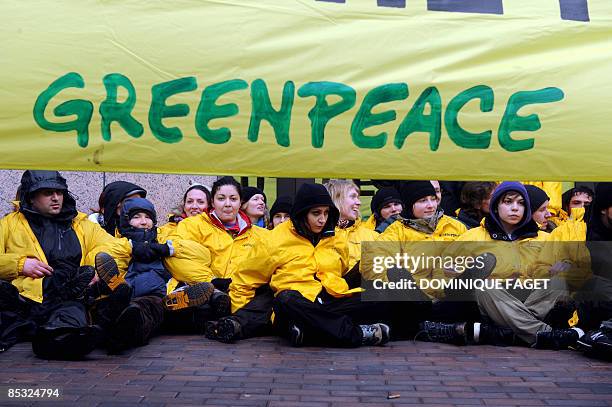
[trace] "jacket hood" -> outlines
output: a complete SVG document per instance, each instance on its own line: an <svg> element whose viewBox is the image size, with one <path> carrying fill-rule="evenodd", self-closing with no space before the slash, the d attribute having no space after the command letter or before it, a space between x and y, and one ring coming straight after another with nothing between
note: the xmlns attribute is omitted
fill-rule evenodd
<svg viewBox="0 0 612 407"><path fill-rule="evenodd" d="M333 236L335 232L335 228L339 220L340 215L339 211L334 204L326 188L320 184L303 184L297 192L290 216L293 224L300 235L308 238L311 234L306 227L306 213L312 208L318 206L329 206L329 214L328 219L321 233L321 236Z"/></svg>
<svg viewBox="0 0 612 407"><path fill-rule="evenodd" d="M524 185L520 182L504 181L494 191L490 201L489 213L485 218L485 226L493 239L500 240L515 240L523 238L536 236L539 229L536 223L532 219L531 205L527 191ZM525 211L523 217L514 232L510 236L505 232L503 225L499 216L497 207L504 194L511 191L519 193L523 198L525 202Z"/></svg>
<svg viewBox="0 0 612 407"><path fill-rule="evenodd" d="M72 220L77 214L75 198L69 193L66 180L58 171L34 170L27 170L22 175L19 194L19 210L27 216L30 220L32 216L41 215L32 206L30 201L34 192L43 189L53 189L63 191L64 197L61 212L52 218L62 220Z"/></svg>
<svg viewBox="0 0 612 407"><path fill-rule="evenodd" d="M144 198L131 198L126 200L125 200L121 211L118 229L122 236L135 241L154 241L156 238L157 223L156 212L153 204L148 200ZM139 212L143 212L148 214L151 218L153 222L153 227L149 230L132 227L129 222L132 216Z"/></svg>
<svg viewBox="0 0 612 407"><path fill-rule="evenodd" d="M104 228L109 234L114 235L115 230L118 226L119 221L119 217L116 213L116 209L119 203L127 196L134 194L139 194L141 198L146 198L147 192L141 187L133 183L122 181L116 181L106 185L103 191L104 197L104 203L103 207L104 211Z"/></svg>
<svg viewBox="0 0 612 407"><path fill-rule="evenodd" d="M411 181L401 183L400 195L403 206L402 217L408 219L414 219L415 217L413 213L413 206L418 200L428 196L435 196L436 194L435 190L430 181Z"/></svg>

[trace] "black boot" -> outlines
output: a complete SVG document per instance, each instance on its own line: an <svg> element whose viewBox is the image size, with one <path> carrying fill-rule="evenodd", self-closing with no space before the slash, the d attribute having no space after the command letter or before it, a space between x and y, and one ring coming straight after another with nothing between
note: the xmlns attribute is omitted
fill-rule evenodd
<svg viewBox="0 0 612 407"><path fill-rule="evenodd" d="M457 323L453 324L429 321L425 321L419 324L420 332L415 336L415 340L418 340L430 342L445 343L459 345L465 345L467 341L465 334L465 323Z"/></svg>
<svg viewBox="0 0 612 407"><path fill-rule="evenodd" d="M215 289L211 297L210 301L210 305L213 311L215 320L221 318L228 316L231 312L231 301L229 295L222 291Z"/></svg>

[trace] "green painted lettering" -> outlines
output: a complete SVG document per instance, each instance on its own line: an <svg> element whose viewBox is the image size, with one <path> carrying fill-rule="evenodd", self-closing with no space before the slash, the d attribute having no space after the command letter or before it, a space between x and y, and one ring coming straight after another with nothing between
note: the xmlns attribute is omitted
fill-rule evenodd
<svg viewBox="0 0 612 407"><path fill-rule="evenodd" d="M107 141L111 141L111 125L114 121L118 122L125 131L131 136L137 138L142 136L144 130L142 124L137 121L131 114L136 102L136 94L135 89L131 81L124 75L117 73L107 74L102 80L106 89L107 97L100 105L99 110L101 117L101 124L102 138ZM117 102L117 92L119 85L128 91L128 96L125 102L121 103Z"/></svg>
<svg viewBox="0 0 612 407"><path fill-rule="evenodd" d="M75 72L71 72L59 78L49 85L50 86L38 96L33 109L33 116L36 123L43 129L58 132L64 132L76 130L77 134L77 142L80 147L85 147L88 145L89 137L88 127L93 113L93 104L89 101L81 99L71 100L60 104L54 110L55 115L61 117L76 115L76 119L68 122L56 123L48 121L45 117L45 110L51 99L64 89L73 87L78 88L84 88L85 84L81 75Z"/></svg>
<svg viewBox="0 0 612 407"><path fill-rule="evenodd" d="M211 120L222 118L230 117L238 114L239 110L238 105L234 103L219 105L215 103L219 97L227 93L234 91L248 89L248 84L245 80L235 79L211 85L207 87L203 90L201 100L196 115L195 124L196 130L199 136L206 141L213 144L223 144L228 142L231 137L231 130L226 127L215 129L211 129L208 125Z"/></svg>
<svg viewBox="0 0 612 407"><path fill-rule="evenodd" d="M399 150L403 147L406 137L415 132L422 132L429 133L429 146L432 151L436 151L439 147L441 136L441 118L442 104L439 91L434 87L429 87L423 91L406 116L398 128L394 140L394 144ZM423 114L427 103L430 107L431 113L427 115Z"/></svg>
<svg viewBox="0 0 612 407"><path fill-rule="evenodd" d="M283 88L281 107L277 112L272 106L266 84L262 79L256 79L251 85L252 111L248 132L248 139L252 142L257 141L262 120L266 120L273 127L277 144L286 147L290 146L289 132L291 117L291 113L294 99L295 87L293 81L287 81Z"/></svg>
<svg viewBox="0 0 612 407"><path fill-rule="evenodd" d="M385 131L373 136L366 136L363 132L366 128L386 123L396 119L396 114L395 110L389 110L379 113L372 113L371 110L377 104L406 99L409 93L407 84L401 83L394 83L379 86L369 91L366 95L359 110L354 119L351 126L351 135L353 143L359 148L372 149L378 149L385 146L388 134Z"/></svg>
<svg viewBox="0 0 612 407"><path fill-rule="evenodd" d="M351 87L341 83L321 81L323 82L309 82L300 87L297 94L302 98L314 96L316 99L315 104L308 114L311 124L311 143L314 148L321 148L324 143L325 128L327 124L331 119L352 108L356 102L356 91ZM333 104L329 105L326 99L328 95L340 96L341 100Z"/></svg>
<svg viewBox="0 0 612 407"><path fill-rule="evenodd" d="M500 124L498 135L499 142L502 147L508 151L514 152L532 149L535 143L534 138L522 140L516 140L511 137L511 133L515 131L536 131L541 128L541 124L537 115L533 114L523 117L517 115L518 111L524 106L532 104L557 102L564 98L564 94L561 89L554 87L550 87L534 91L523 91L517 92L510 97L504 115Z"/></svg>
<svg viewBox="0 0 612 407"><path fill-rule="evenodd" d="M480 109L483 113L492 111L494 103L494 92L490 87L483 85L479 85L461 92L455 96L448 104L445 114L445 123L446 129L450 138L457 146L468 149L486 149L490 146L492 131L488 130L480 133L472 133L467 131L460 126L458 122L458 115L460 110L472 99L480 99Z"/></svg>
<svg viewBox="0 0 612 407"><path fill-rule="evenodd" d="M189 106L185 104L166 105L166 100L170 97L178 93L189 92L197 89L197 82L195 77L186 77L158 84L152 87L152 99L148 117L149 125L154 136L159 140L166 143L175 143L181 141L183 135L179 128L175 127L168 128L163 125L162 120L169 117L183 117L188 115L189 111Z"/></svg>

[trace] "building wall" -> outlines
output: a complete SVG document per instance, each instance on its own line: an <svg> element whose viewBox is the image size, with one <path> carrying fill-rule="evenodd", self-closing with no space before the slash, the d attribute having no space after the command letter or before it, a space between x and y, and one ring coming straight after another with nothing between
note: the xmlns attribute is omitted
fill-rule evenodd
<svg viewBox="0 0 612 407"><path fill-rule="evenodd" d="M77 206L79 211L89 214L98 208L98 197L105 185L111 182L121 180L131 182L144 188L148 192L147 198L151 200L155 206L157 211L160 225L166 222L166 214L182 200L184 192L193 181L209 186L218 178L214 176L186 175L145 174L139 173L80 172L60 171L67 180L70 192L77 198ZM0 170L0 215L4 216L12 210L11 202L15 197L16 190L19 185L23 171L9 170Z"/></svg>

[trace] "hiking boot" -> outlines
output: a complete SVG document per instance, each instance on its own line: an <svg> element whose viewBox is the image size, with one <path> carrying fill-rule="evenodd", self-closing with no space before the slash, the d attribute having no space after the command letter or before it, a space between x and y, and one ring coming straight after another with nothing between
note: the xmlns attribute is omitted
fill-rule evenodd
<svg viewBox="0 0 612 407"><path fill-rule="evenodd" d="M143 344L142 334L144 322L141 308L136 304L131 303L123 310L110 330L108 348L108 353L117 353L135 346L139 346Z"/></svg>
<svg viewBox="0 0 612 407"><path fill-rule="evenodd" d="M125 279L120 273L116 262L112 256L105 252L101 252L95 255L95 268L99 278L103 281L110 290L113 291L120 285L126 283Z"/></svg>
<svg viewBox="0 0 612 407"><path fill-rule="evenodd" d="M214 291L214 287L211 283L205 282L204 282L189 286L183 286L166 295L163 300L165 308L170 311L192 307L196 307L200 305L205 304L211 299Z"/></svg>
<svg viewBox="0 0 612 407"><path fill-rule="evenodd" d="M415 337L415 340L418 340L430 342L445 343L458 345L462 345L466 344L466 338L464 332L465 324L456 323L456 324L429 321L425 321L419 324L419 328L420 330Z"/></svg>
<svg viewBox="0 0 612 407"><path fill-rule="evenodd" d="M579 335L577 331L573 329L553 329L549 331L543 331L537 332L534 347L538 349L551 349L555 350L566 349L571 346L575 346L578 339L579 339Z"/></svg>
<svg viewBox="0 0 612 407"><path fill-rule="evenodd" d="M66 282L66 293L68 297L67 300L81 300L85 299L86 295L87 288L93 279L95 275L95 271L94 267L90 266L80 266L76 274L73 278Z"/></svg>
<svg viewBox="0 0 612 407"><path fill-rule="evenodd" d="M303 345L304 339L303 331L296 325L292 325L289 330L289 340L292 346L295 347L299 347Z"/></svg>
<svg viewBox="0 0 612 407"><path fill-rule="evenodd" d="M231 301L229 295L224 292L214 288L214 291L210 299L210 306L213 311L215 319L219 319L228 316L231 312Z"/></svg>
<svg viewBox="0 0 612 407"><path fill-rule="evenodd" d="M376 324L364 325L360 325L362 333L362 340L361 344L368 346L376 345L381 346L385 344L389 341L390 335L390 329L388 325L381 323L374 323Z"/></svg>

